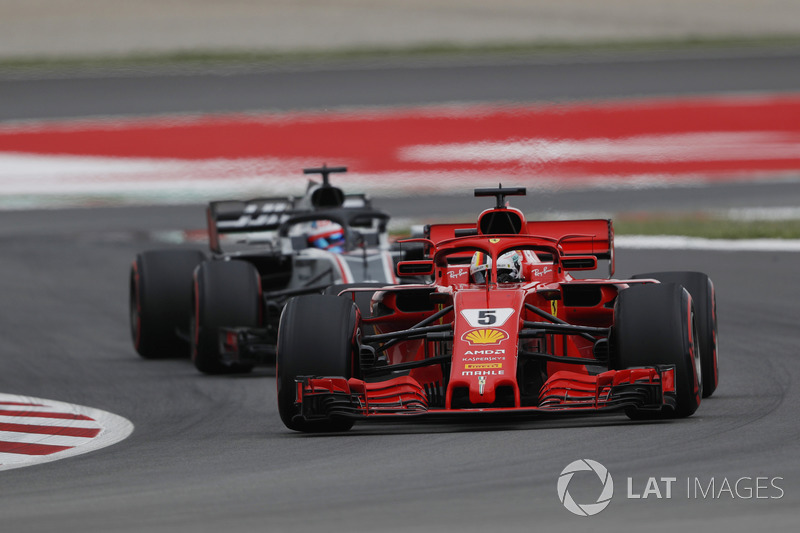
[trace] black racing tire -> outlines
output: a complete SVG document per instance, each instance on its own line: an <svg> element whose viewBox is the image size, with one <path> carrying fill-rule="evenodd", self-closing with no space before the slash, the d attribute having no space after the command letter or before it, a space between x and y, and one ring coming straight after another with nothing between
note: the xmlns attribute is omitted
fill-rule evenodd
<svg viewBox="0 0 800 533"><path fill-rule="evenodd" d="M347 418L336 418L308 421L299 417L299 409L296 403L296 377L301 376L325 376L351 378L353 374L359 322L358 309L350 298L327 295L304 295L292 299L287 303L281 316L278 335L276 376L278 409L281 419L288 429L305 432L336 432L349 430L355 422Z"/></svg>
<svg viewBox="0 0 800 533"><path fill-rule="evenodd" d="M129 280L129 316L132 339L135 349L140 356L146 359L158 359L189 356L189 344L177 334L178 330L185 329L191 314L192 284L192 274L197 265L206 259L200 250L156 250L138 253L132 265Z"/></svg>
<svg viewBox="0 0 800 533"><path fill-rule="evenodd" d="M259 273L251 263L239 260L213 260L204 262L197 267L194 274L193 300L194 308L191 331L192 339L192 359L197 369L206 374L248 373L252 370L253 364L233 363L222 360L219 339L219 327L259 327L261 320L261 286Z"/></svg>
<svg viewBox="0 0 800 533"><path fill-rule="evenodd" d="M713 282L706 273L685 271L678 271L674 272L658 272L634 275L634 279L650 278L656 279L662 283L676 283L683 286L692 296L697 321L698 341L702 366L703 392L703 398L710 397L717 388L719 379L718 362L717 331L717 317L715 293Z"/></svg>
<svg viewBox="0 0 800 533"><path fill-rule="evenodd" d="M633 419L664 418L681 418L691 416L700 405L702 392L702 375L699 354L694 341L697 337L697 330L691 295L680 285L672 283L636 285L620 291L615 306L615 318L611 333L610 368L617 369L663 365L675 365L676 406L674 410L667 408L657 411L629 409L625 412Z"/></svg>

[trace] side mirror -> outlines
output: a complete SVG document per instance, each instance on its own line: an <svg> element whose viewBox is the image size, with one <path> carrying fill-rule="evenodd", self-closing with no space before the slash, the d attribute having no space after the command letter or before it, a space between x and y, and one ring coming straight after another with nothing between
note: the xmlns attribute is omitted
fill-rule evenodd
<svg viewBox="0 0 800 533"><path fill-rule="evenodd" d="M561 259L561 263L564 269L570 271L589 270L593 270L597 269L597 258L594 256L588 255L586 256L570 256Z"/></svg>
<svg viewBox="0 0 800 533"><path fill-rule="evenodd" d="M429 276L434 274L434 262L431 260L416 260L412 261L402 261L397 264L397 275L401 277L418 276Z"/></svg>

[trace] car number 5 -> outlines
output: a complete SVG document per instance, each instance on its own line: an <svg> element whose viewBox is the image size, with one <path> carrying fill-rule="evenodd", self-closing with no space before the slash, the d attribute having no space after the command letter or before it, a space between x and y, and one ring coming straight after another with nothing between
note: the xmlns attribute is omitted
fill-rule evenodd
<svg viewBox="0 0 800 533"><path fill-rule="evenodd" d="M497 318L495 310L481 310L478 314L478 318L477 322L481 325L489 326L494 324L497 322Z"/></svg>

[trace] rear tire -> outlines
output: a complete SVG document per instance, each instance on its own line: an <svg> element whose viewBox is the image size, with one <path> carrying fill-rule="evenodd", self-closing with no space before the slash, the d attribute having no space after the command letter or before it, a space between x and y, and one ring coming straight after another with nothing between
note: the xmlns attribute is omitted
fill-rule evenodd
<svg viewBox="0 0 800 533"><path fill-rule="evenodd" d="M632 277L636 279L649 278L657 279L662 283L676 283L683 286L692 296L697 322L697 342L700 352L702 366L703 398L711 397L718 385L717 322L715 292L713 283L706 274L699 272L690 272L678 271L676 272L660 272L641 274Z"/></svg>
<svg viewBox="0 0 800 533"><path fill-rule="evenodd" d="M129 312L131 333L134 347L140 356L147 359L158 359L172 357L185 357L189 355L189 345L176 332L187 325L187 319L191 314L192 284L192 273L198 264L205 260L204 254L197 250L158 250L138 253L131 267L129 286Z"/></svg>
<svg viewBox="0 0 800 533"><path fill-rule="evenodd" d="M633 419L660 418L680 418L692 415L700 405L702 390L701 369L699 354L695 348L696 328L691 296L681 285L670 283L639 285L620 291L615 307L615 319L611 335L610 368L617 369L663 365L675 365L676 406L674 410L667 408L657 411L629 409L626 413Z"/></svg>
<svg viewBox="0 0 800 533"><path fill-rule="evenodd" d="M299 417L299 409L296 403L296 377L301 376L325 376L349 378L353 376L354 355L358 332L358 309L350 298L325 295L307 295L292 298L284 308L279 325L276 375L278 408L281 419L287 428L297 431L310 432L329 432L349 430L354 423L352 419L340 418L308 421Z"/></svg>
<svg viewBox="0 0 800 533"><path fill-rule="evenodd" d="M192 322L192 359L197 369L206 374L246 373L252 371L253 365L227 362L222 359L219 338L219 327L258 327L260 323L261 311L260 277L256 268L248 262L236 260L228 261L205 261L195 270L193 295L194 311Z"/></svg>

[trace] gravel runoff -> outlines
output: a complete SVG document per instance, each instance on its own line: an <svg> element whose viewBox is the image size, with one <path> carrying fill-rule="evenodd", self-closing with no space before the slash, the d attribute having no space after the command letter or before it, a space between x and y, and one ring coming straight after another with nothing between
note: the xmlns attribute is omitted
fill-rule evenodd
<svg viewBox="0 0 800 533"><path fill-rule="evenodd" d="M440 43L474 45L506 43L567 42L710 37L739 37L800 35L800 0L791 0L331 0L135 0L0 0L0 59L30 57L108 56L183 51L266 51L327 50L360 47L402 47Z"/></svg>

